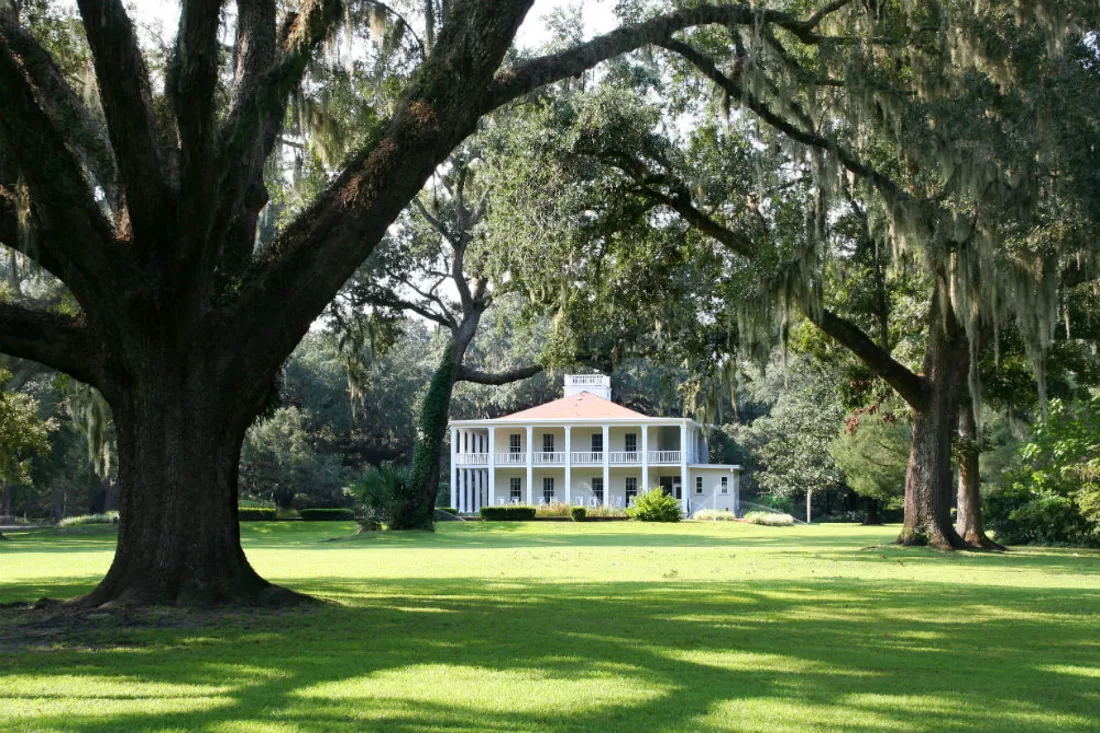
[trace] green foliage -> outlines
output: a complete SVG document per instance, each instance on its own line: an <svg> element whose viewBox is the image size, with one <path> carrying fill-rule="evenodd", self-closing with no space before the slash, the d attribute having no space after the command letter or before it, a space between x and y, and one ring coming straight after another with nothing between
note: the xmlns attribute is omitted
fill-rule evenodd
<svg viewBox="0 0 1100 733"><path fill-rule="evenodd" d="M586 507L581 506L574 506L570 508L570 517L575 522L581 522L586 521L587 517Z"/></svg>
<svg viewBox="0 0 1100 733"><path fill-rule="evenodd" d="M626 508L626 515L633 520L647 522L679 522L682 518L682 511L679 500L657 487L636 497L633 506Z"/></svg>
<svg viewBox="0 0 1100 733"><path fill-rule="evenodd" d="M63 528L96 525L114 525L119 523L119 512L115 511L108 512L68 517L59 521L58 526Z"/></svg>
<svg viewBox="0 0 1100 733"><path fill-rule="evenodd" d="M338 456L321 452L317 449L316 424L310 411L294 406L276 408L271 416L254 424L248 431L242 451L239 485L241 493L247 497L263 497L281 507L290 507L297 496L306 495L308 503L330 505L342 503L343 490L347 477Z"/></svg>
<svg viewBox="0 0 1100 733"><path fill-rule="evenodd" d="M306 508L299 511L302 521L351 521L355 519L355 513L352 509L338 508Z"/></svg>
<svg viewBox="0 0 1100 733"><path fill-rule="evenodd" d="M768 526L794 526L794 518L789 514L759 511L746 512L742 519L746 522L752 524Z"/></svg>
<svg viewBox="0 0 1100 733"><path fill-rule="evenodd" d="M239 521L275 521L278 517L277 509L273 508L251 507L240 506L238 509L238 517Z"/></svg>
<svg viewBox="0 0 1100 733"><path fill-rule="evenodd" d="M795 504L791 498L784 496L779 496L771 494L762 494L754 498L753 503L784 513L792 513Z"/></svg>
<svg viewBox="0 0 1100 733"><path fill-rule="evenodd" d="M820 378L809 380L780 396L769 414L756 420L738 434L745 445L752 450L763 469L755 473L755 479L761 488L774 495L795 498L814 492L839 491L843 486L843 474L830 453L829 446L834 439L844 418L844 409L829 386Z"/></svg>
<svg viewBox="0 0 1100 733"><path fill-rule="evenodd" d="M480 515L483 520L490 521L529 521L535 519L537 512L537 508L532 506L516 505L507 505L505 506L494 506L482 507L480 510Z"/></svg>
<svg viewBox="0 0 1100 733"><path fill-rule="evenodd" d="M456 515L459 513L457 508L452 507L440 506L435 506L436 511L441 511L450 514Z"/></svg>
<svg viewBox="0 0 1100 733"><path fill-rule="evenodd" d="M849 486L862 496L880 501L887 507L897 505L904 493L911 438L911 425L902 406L897 406L893 409L887 409L878 404L856 410L848 419L840 435L831 443L829 450L839 469L843 472Z"/></svg>
<svg viewBox="0 0 1100 733"><path fill-rule="evenodd" d="M1011 544L1057 544L1100 545L1100 392L1076 404L1068 404L1056 398L1050 402L1048 422L1034 426L1030 440L1018 450L1016 466L1006 473L1005 487L989 496L987 501L986 520L1000 542Z"/></svg>
<svg viewBox="0 0 1100 733"><path fill-rule="evenodd" d="M407 506L413 487L410 468L385 464L380 467L369 466L365 469L360 478L351 488L351 493L355 497L358 517L370 525L390 525L394 520L395 516Z"/></svg>
<svg viewBox="0 0 1100 733"><path fill-rule="evenodd" d="M38 403L28 395L16 392L0 391L0 487L9 484L29 481L33 458L47 456L50 451L49 435L57 426L53 420L43 421L38 417ZM0 369L0 385L8 381L11 375Z"/></svg>

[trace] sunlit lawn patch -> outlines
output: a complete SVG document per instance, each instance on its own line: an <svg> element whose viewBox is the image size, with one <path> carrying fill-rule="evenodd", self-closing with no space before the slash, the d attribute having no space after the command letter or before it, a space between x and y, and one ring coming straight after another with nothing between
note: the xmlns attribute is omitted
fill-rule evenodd
<svg viewBox="0 0 1100 733"><path fill-rule="evenodd" d="M290 612L156 610L59 616L50 611L0 611L0 731L219 731L228 733L354 731L1029 731L1037 733L1100 731L1100 553L1076 550L1018 550L1002 555L962 553L954 556L885 546L897 529L838 525L773 528L709 521L674 525L541 523L443 524L436 533L378 534L352 538L352 524L255 523L242 527L249 558L267 578L332 601L319 608ZM77 594L92 587L111 562L113 527L16 533L0 549L0 603Z"/></svg>

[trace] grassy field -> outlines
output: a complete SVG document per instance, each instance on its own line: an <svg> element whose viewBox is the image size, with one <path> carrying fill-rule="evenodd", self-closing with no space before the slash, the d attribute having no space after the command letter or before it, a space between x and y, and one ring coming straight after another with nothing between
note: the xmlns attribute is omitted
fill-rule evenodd
<svg viewBox="0 0 1100 733"><path fill-rule="evenodd" d="M93 612L76 617L48 611L0 610L0 731L311 733L374 731L578 731L671 732L944 731L1061 733L1100 731L1100 554L1082 550L1019 550L1004 554L944 554L884 546L898 529L843 525L773 528L736 524L446 524L438 532L350 537L351 525L273 523L244 525L246 550L260 573L273 580L332 602L296 612L194 611ZM75 595L92 587L109 565L115 536L103 529L62 535L51 530L9 534L14 541L0 545L0 603Z"/></svg>

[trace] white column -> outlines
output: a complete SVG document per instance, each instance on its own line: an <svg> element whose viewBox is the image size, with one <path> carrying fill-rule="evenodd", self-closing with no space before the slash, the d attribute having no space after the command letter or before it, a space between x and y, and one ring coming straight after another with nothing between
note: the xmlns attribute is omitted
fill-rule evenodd
<svg viewBox="0 0 1100 733"><path fill-rule="evenodd" d="M458 493L456 507L460 513L465 513L465 469L460 469L458 473Z"/></svg>
<svg viewBox="0 0 1100 733"><path fill-rule="evenodd" d="M565 440L565 459L564 464L565 468L564 472L565 478L564 502L571 505L571 426L564 426Z"/></svg>
<svg viewBox="0 0 1100 733"><path fill-rule="evenodd" d="M604 502L605 506L611 506L610 466L609 461L610 446L609 433L609 425L602 425L603 445L602 461L603 466Z"/></svg>
<svg viewBox="0 0 1100 733"><path fill-rule="evenodd" d="M649 480L649 465L648 428L648 424L641 426L641 435L642 439L641 443L642 457L642 485L639 493L645 493L650 489Z"/></svg>
<svg viewBox="0 0 1100 733"><path fill-rule="evenodd" d="M529 426L526 429L527 448L526 453L527 471L526 502L529 506L534 504L533 497L533 428Z"/></svg>
<svg viewBox="0 0 1100 733"><path fill-rule="evenodd" d="M457 428L451 428L450 435L450 471L449 494L449 506L456 509L456 495L457 489L456 485L457 475L456 459L457 453Z"/></svg>
<svg viewBox="0 0 1100 733"><path fill-rule="evenodd" d="M733 485L734 499L733 503L735 516L740 514L739 484L740 470L733 470Z"/></svg>
<svg viewBox="0 0 1100 733"><path fill-rule="evenodd" d="M495 489L496 491L496 475L495 452L496 441L495 440L495 427L489 427L488 432L488 456L489 468L488 472L489 476L488 499L489 506L496 504Z"/></svg>
<svg viewBox="0 0 1100 733"><path fill-rule="evenodd" d="M680 464L682 506L683 510L687 513L690 493L688 483L688 471L687 466L688 450L688 434L687 421L685 420L681 425L681 466Z"/></svg>

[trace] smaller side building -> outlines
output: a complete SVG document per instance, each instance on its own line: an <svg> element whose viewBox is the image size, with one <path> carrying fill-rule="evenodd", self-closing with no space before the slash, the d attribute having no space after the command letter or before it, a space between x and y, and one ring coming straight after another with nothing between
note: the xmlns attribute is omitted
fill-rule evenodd
<svg viewBox="0 0 1100 733"><path fill-rule="evenodd" d="M500 418L488 420L451 420L451 446L450 503L461 512L474 512L487 505L563 502L573 505L627 508L640 493L658 488L679 499L688 516L703 508L725 509L739 514L739 465L709 464L706 431L692 419L649 417L612 402L608 375L566 375L563 398Z"/></svg>

